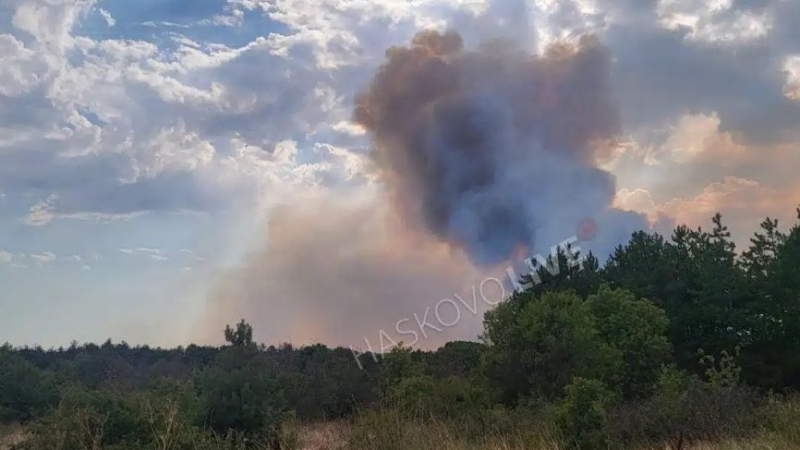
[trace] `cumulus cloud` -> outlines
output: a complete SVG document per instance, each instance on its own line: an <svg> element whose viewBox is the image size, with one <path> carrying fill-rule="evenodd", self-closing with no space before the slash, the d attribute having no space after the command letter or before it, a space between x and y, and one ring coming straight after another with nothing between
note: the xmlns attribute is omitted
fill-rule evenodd
<svg viewBox="0 0 800 450"><path fill-rule="evenodd" d="M772 17L768 12L747 10L734 7L736 2L732 0L724 0L700 2L681 0L659 0L657 12L662 25L669 29L678 30L683 29L688 30L686 37L691 40L710 42L721 42L726 43L748 41L764 37L772 26Z"/></svg>
<svg viewBox="0 0 800 450"><path fill-rule="evenodd" d="M716 135L719 129L720 122L719 118L716 114L708 115L699 114L695 115L683 115L663 145L663 150L669 154L673 160L679 163L689 163L707 149L707 141Z"/></svg>
<svg viewBox="0 0 800 450"><path fill-rule="evenodd" d="M711 183L701 192L693 198L679 199L673 199L664 204L663 209L669 214L677 218L679 222L696 225L704 222L716 212L721 212L732 216L736 220L746 219L751 222L750 229L766 216L785 218L793 218L795 203L800 203L800 191L796 186L778 189L770 187L754 180L731 176L727 176L722 181Z"/></svg>
<svg viewBox="0 0 800 450"><path fill-rule="evenodd" d="M614 206L622 210L639 212L646 215L652 223L658 218L660 213L659 208L653 200L650 194L647 190L639 188L632 190L624 188L617 192L614 202Z"/></svg>
<svg viewBox="0 0 800 450"><path fill-rule="evenodd" d="M40 226L48 224L53 220L54 216L53 210L58 199L58 195L52 194L45 199L37 203L31 207L26 222L32 226Z"/></svg>
<svg viewBox="0 0 800 450"><path fill-rule="evenodd" d="M771 187L755 180L732 176L726 176L722 180L708 184L702 191L693 196L672 198L662 203L655 202L649 191L642 189L631 190L623 189L618 192L614 203L618 208L644 213L654 222L665 217L673 219L674 223L707 228L713 215L720 212L731 230L734 240L742 247L748 245L750 237L765 217L778 218L784 225L793 224L796 218L795 206L800 205L800 186L796 185L776 187Z"/></svg>
<svg viewBox="0 0 800 450"><path fill-rule="evenodd" d="M12 253L6 251L0 250L0 263L4 263L8 264L12 262L14 258Z"/></svg>
<svg viewBox="0 0 800 450"><path fill-rule="evenodd" d="M51 252L44 252L36 254L32 254L28 257L35 262L41 267L56 261L57 258L56 255Z"/></svg>
<svg viewBox="0 0 800 450"><path fill-rule="evenodd" d="M39 73L41 73L44 63L34 51L28 48L14 36L9 34L0 34L0 95L15 97L26 93L40 83Z"/></svg>

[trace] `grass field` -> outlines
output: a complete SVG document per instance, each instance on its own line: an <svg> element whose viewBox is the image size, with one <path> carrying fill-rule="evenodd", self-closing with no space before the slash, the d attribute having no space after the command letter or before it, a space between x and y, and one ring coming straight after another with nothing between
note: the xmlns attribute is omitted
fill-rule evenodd
<svg viewBox="0 0 800 450"><path fill-rule="evenodd" d="M288 445L286 450L569 450L552 431L530 429L504 436L486 436L483 440L465 439L442 423L412 424L389 412L377 412L363 416L354 422L341 421L295 426L296 442ZM761 431L752 437L739 439L726 439L716 442L701 442L685 443L681 446L666 442L662 444L619 450L800 450L800 421L783 423L776 423L774 429ZM24 440L24 430L19 426L0 426L0 450L8 450Z"/></svg>

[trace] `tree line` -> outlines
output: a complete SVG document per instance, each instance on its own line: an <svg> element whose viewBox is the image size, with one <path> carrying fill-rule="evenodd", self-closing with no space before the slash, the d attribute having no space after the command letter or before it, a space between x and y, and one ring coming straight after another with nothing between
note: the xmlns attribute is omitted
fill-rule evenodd
<svg viewBox="0 0 800 450"><path fill-rule="evenodd" d="M514 295L486 314L479 342L452 342L433 352L400 347L376 358L361 358L357 365L349 348L269 346L254 343L252 327L244 321L224 330L227 346L161 349L110 342L53 349L0 347L0 422L24 423L32 435L21 448L100 449L292 448L287 424L337 420L366 420L384 410L414 422L450 423L460 435L477 439L534 421L551 425L564 446L587 449L618 448L643 442L686 441L747 432L764 427L766 406L778 396L790 396L800 385L800 224L782 232L776 219L765 219L746 250L738 252L720 215L713 217L711 230L678 226L669 238L654 233L636 232L603 263L591 253L577 267L564 251L550 257L560 270L536 269L539 282ZM370 448L380 431L352 435L362 448Z"/></svg>

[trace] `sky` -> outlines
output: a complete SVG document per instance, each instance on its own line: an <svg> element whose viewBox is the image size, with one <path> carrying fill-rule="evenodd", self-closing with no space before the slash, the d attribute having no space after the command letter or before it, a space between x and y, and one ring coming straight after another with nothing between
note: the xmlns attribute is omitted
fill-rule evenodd
<svg viewBox="0 0 800 450"><path fill-rule="evenodd" d="M555 115L529 136L529 121L490 138L501 148L512 139L532 156L515 165L503 149L475 161L490 165L501 182L490 194L513 192L509 186L537 190L525 180L531 172L561 188L508 200L508 211L521 204L526 252L543 251L575 234L576 224L587 217L598 222L599 236L583 246L603 256L638 228L668 233L674 224L709 227L712 214L721 212L741 250L765 216L778 218L784 228L794 223L800 195L800 2L791 0L167 0L0 0L0 342L48 347L108 339L160 346L220 342L224 325L246 317L260 341L368 345L403 319L413 320L455 293L471 295L515 262L514 240L487 249L470 245L471 239L499 230L453 225L484 199L459 199L454 220L429 213L443 199L426 166L402 165L424 154L441 154L444 179L457 172L460 148L441 135L462 105L470 111L493 105L486 121L504 125L503 112L527 114L515 101L531 91L543 93L539 110ZM517 87L501 94L489 89L477 108L474 92L447 92L466 103L443 103L440 114L422 108L394 118L427 117L410 131L355 106L405 112L406 97L392 98L394 86L408 90L427 78L390 78L395 63L405 54L445 61L470 89ZM480 332L480 311L443 330L419 330L420 346L435 345L449 339L474 339ZM463 43L453 54L413 37L427 30L456 31ZM604 142L550 138L559 126L589 122ZM565 160L534 149L551 142L571 150ZM563 88L554 100L539 84ZM494 74L491 63L508 70Z"/></svg>

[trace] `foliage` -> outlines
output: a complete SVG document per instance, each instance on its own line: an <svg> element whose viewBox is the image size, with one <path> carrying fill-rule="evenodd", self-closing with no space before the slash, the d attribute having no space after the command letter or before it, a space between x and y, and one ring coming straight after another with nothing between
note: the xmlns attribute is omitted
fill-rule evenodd
<svg viewBox="0 0 800 450"><path fill-rule="evenodd" d="M667 337L669 322L664 311L647 300L638 299L628 291L603 287L595 294L590 296L587 301L602 340L619 355L622 361L617 373L602 376L609 384L617 389L625 398L642 397L650 394L663 365L670 361L671 353L671 345Z"/></svg>
<svg viewBox="0 0 800 450"><path fill-rule="evenodd" d="M276 437L286 413L286 404L279 385L277 376L257 353L252 353L236 346L220 353L217 364L210 367L199 374L195 382L204 413L203 422L218 433L224 433L230 430L243 433L248 436Z"/></svg>
<svg viewBox="0 0 800 450"><path fill-rule="evenodd" d="M540 398L551 399L559 396L573 376L589 375L604 366L615 365L609 348L600 341L594 319L587 304L571 291L563 292L548 292L534 301L522 303L513 298L486 314L484 325L484 338L489 348L487 352L487 375L503 393L503 400L514 401L529 395Z"/></svg>
<svg viewBox="0 0 800 450"><path fill-rule="evenodd" d="M241 347L248 347L253 345L253 327L247 323L243 319L237 324L235 330L229 326L226 326L224 333L226 341L232 346Z"/></svg>
<svg viewBox="0 0 800 450"><path fill-rule="evenodd" d="M575 377L565 390L566 395L558 412L558 421L570 443L577 448L589 450L608 448L609 440L606 428L606 407L612 400L613 394L601 381Z"/></svg>
<svg viewBox="0 0 800 450"><path fill-rule="evenodd" d="M6 346L0 349L0 422L26 422L41 414L58 402L55 376L51 373L39 370L29 362L14 354Z"/></svg>
<svg viewBox="0 0 800 450"><path fill-rule="evenodd" d="M663 310L644 300L637 300L630 292L603 287L585 301L572 292L545 292L540 299L520 305L514 297L486 315L484 337L489 347L487 354L487 374L504 393L504 399L518 399L530 395L538 398L551 399L559 397L574 377L588 377L603 381L619 390L623 397L642 396L650 391L662 364L668 361L671 347L666 336L668 321Z"/></svg>

